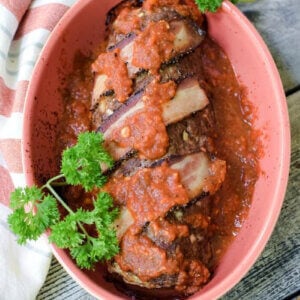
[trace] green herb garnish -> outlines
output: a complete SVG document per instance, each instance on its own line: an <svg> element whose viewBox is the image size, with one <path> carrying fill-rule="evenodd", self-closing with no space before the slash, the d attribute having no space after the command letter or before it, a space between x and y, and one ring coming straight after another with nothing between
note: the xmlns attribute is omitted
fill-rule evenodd
<svg viewBox="0 0 300 300"><path fill-rule="evenodd" d="M118 242L113 224L118 215L118 209L113 207L113 199L109 194L103 192L99 193L95 201L93 210L87 211L81 208L76 211L72 210L55 190L54 186L73 185L82 185L85 190L89 191L96 187L101 187L106 181L106 177L102 174L102 170L101 166L111 167L113 164L113 159L103 147L103 136L99 133L83 133L78 136L78 141L76 145L65 150L62 155L62 163L61 174L50 179L43 186L39 188L35 186L15 189L11 194L10 205L14 212L8 216L8 223L13 232L18 236L18 243L23 244L30 240L35 240L50 227L51 231L48 239L60 248L67 248L79 267L90 269L96 262L109 259L119 252ZM65 208L68 213L62 220L58 207L58 202ZM90 235L87 231L85 225L93 226L93 235Z"/></svg>
<svg viewBox="0 0 300 300"><path fill-rule="evenodd" d="M207 12L216 12L217 10L221 5L223 0L195 0L196 3L200 11L204 13ZM231 2L235 4L240 3L253 2L256 0L231 0Z"/></svg>

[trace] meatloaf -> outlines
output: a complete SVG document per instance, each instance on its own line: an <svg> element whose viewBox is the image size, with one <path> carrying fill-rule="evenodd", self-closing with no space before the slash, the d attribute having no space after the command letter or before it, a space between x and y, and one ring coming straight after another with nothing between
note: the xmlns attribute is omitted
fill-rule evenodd
<svg viewBox="0 0 300 300"><path fill-rule="evenodd" d="M205 80L201 64L202 43L206 35L201 14L186 3L150 2L125 1L109 12L107 24L109 33L106 52L100 54L93 64L95 79L91 104L93 127L105 135L107 147L115 160L119 162L105 188L113 197L121 210L120 218L116 221L117 234L120 244L120 253L108 263L109 278L130 290L136 291L156 291L156 297L162 292L164 297L169 296L192 294L210 279L210 272L198 251L204 243L201 233L207 226L208 219L196 210L198 203L203 198L214 194L221 186L226 174L226 162L217 157L214 144L214 113L205 88Z"/></svg>

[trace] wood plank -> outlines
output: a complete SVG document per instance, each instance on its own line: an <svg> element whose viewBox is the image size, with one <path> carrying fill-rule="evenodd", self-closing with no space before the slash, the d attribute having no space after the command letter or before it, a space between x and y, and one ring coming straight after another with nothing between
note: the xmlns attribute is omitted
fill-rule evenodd
<svg viewBox="0 0 300 300"><path fill-rule="evenodd" d="M257 0L256 2L247 4L238 4L239 7L254 25L265 41L271 52L278 68L281 76L284 88L287 91L292 89L300 85L300 4L300 0Z"/></svg>
<svg viewBox="0 0 300 300"><path fill-rule="evenodd" d="M62 267L55 257L53 257L51 263L49 271L45 282L39 293L36 298L36 300L41 300L76 299L93 300L97 300L89 294L76 283L68 274Z"/></svg>

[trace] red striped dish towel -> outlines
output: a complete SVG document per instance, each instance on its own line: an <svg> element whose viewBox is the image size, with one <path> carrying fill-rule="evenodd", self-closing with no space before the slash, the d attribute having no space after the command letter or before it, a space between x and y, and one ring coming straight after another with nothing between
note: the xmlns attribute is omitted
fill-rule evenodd
<svg viewBox="0 0 300 300"><path fill-rule="evenodd" d="M50 265L51 255L48 243L45 237L21 247L16 242L16 238L10 231L6 222L7 216L10 212L8 206L10 192L17 186L25 186L25 180L22 170L21 147L22 121L25 95L36 60L52 30L62 16L76 0L0 0L0 300L35 299L35 298L45 279Z"/></svg>

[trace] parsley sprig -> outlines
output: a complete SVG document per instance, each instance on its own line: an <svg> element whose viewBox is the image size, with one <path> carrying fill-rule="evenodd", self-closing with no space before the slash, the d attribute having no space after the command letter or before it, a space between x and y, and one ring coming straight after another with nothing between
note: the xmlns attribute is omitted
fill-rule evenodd
<svg viewBox="0 0 300 300"><path fill-rule="evenodd" d="M113 207L113 199L108 193L100 192L94 202L94 209L88 211L81 208L75 211L72 210L55 190L55 186L72 185L82 185L86 191L90 191L95 187L101 187L106 182L106 178L101 171L104 165L107 169L113 165L113 160L103 146L103 136L99 133L83 133L78 136L78 141L76 145L65 150L62 155L62 165L60 174L50 179L41 187L35 186L15 189L11 194L10 207L14 210L8 217L8 223L13 232L18 236L18 243L23 244L30 240L36 240L50 227L50 231L49 240L55 244L60 248L69 249L71 255L76 261L77 265L81 268L91 269L96 262L109 259L119 252L118 242L113 224L118 215L118 209ZM58 207L59 202L66 210L68 213L62 220ZM93 225L93 235L89 234L85 227Z"/></svg>
<svg viewBox="0 0 300 300"><path fill-rule="evenodd" d="M102 164L106 164L110 168L113 164L113 160L107 151L102 147L103 141L104 143L103 135L99 133L83 133L78 136L78 141L76 145L65 150L62 157L62 166L61 170L69 184L76 185L80 184L88 191L92 189L95 186L101 187L106 181L106 177L102 173L101 168Z"/></svg>
<svg viewBox="0 0 300 300"><path fill-rule="evenodd" d="M216 12L217 10L221 5L223 0L195 0L196 3L200 11L204 13L207 12ZM256 0L231 0L231 2L235 4L240 3L253 2Z"/></svg>

